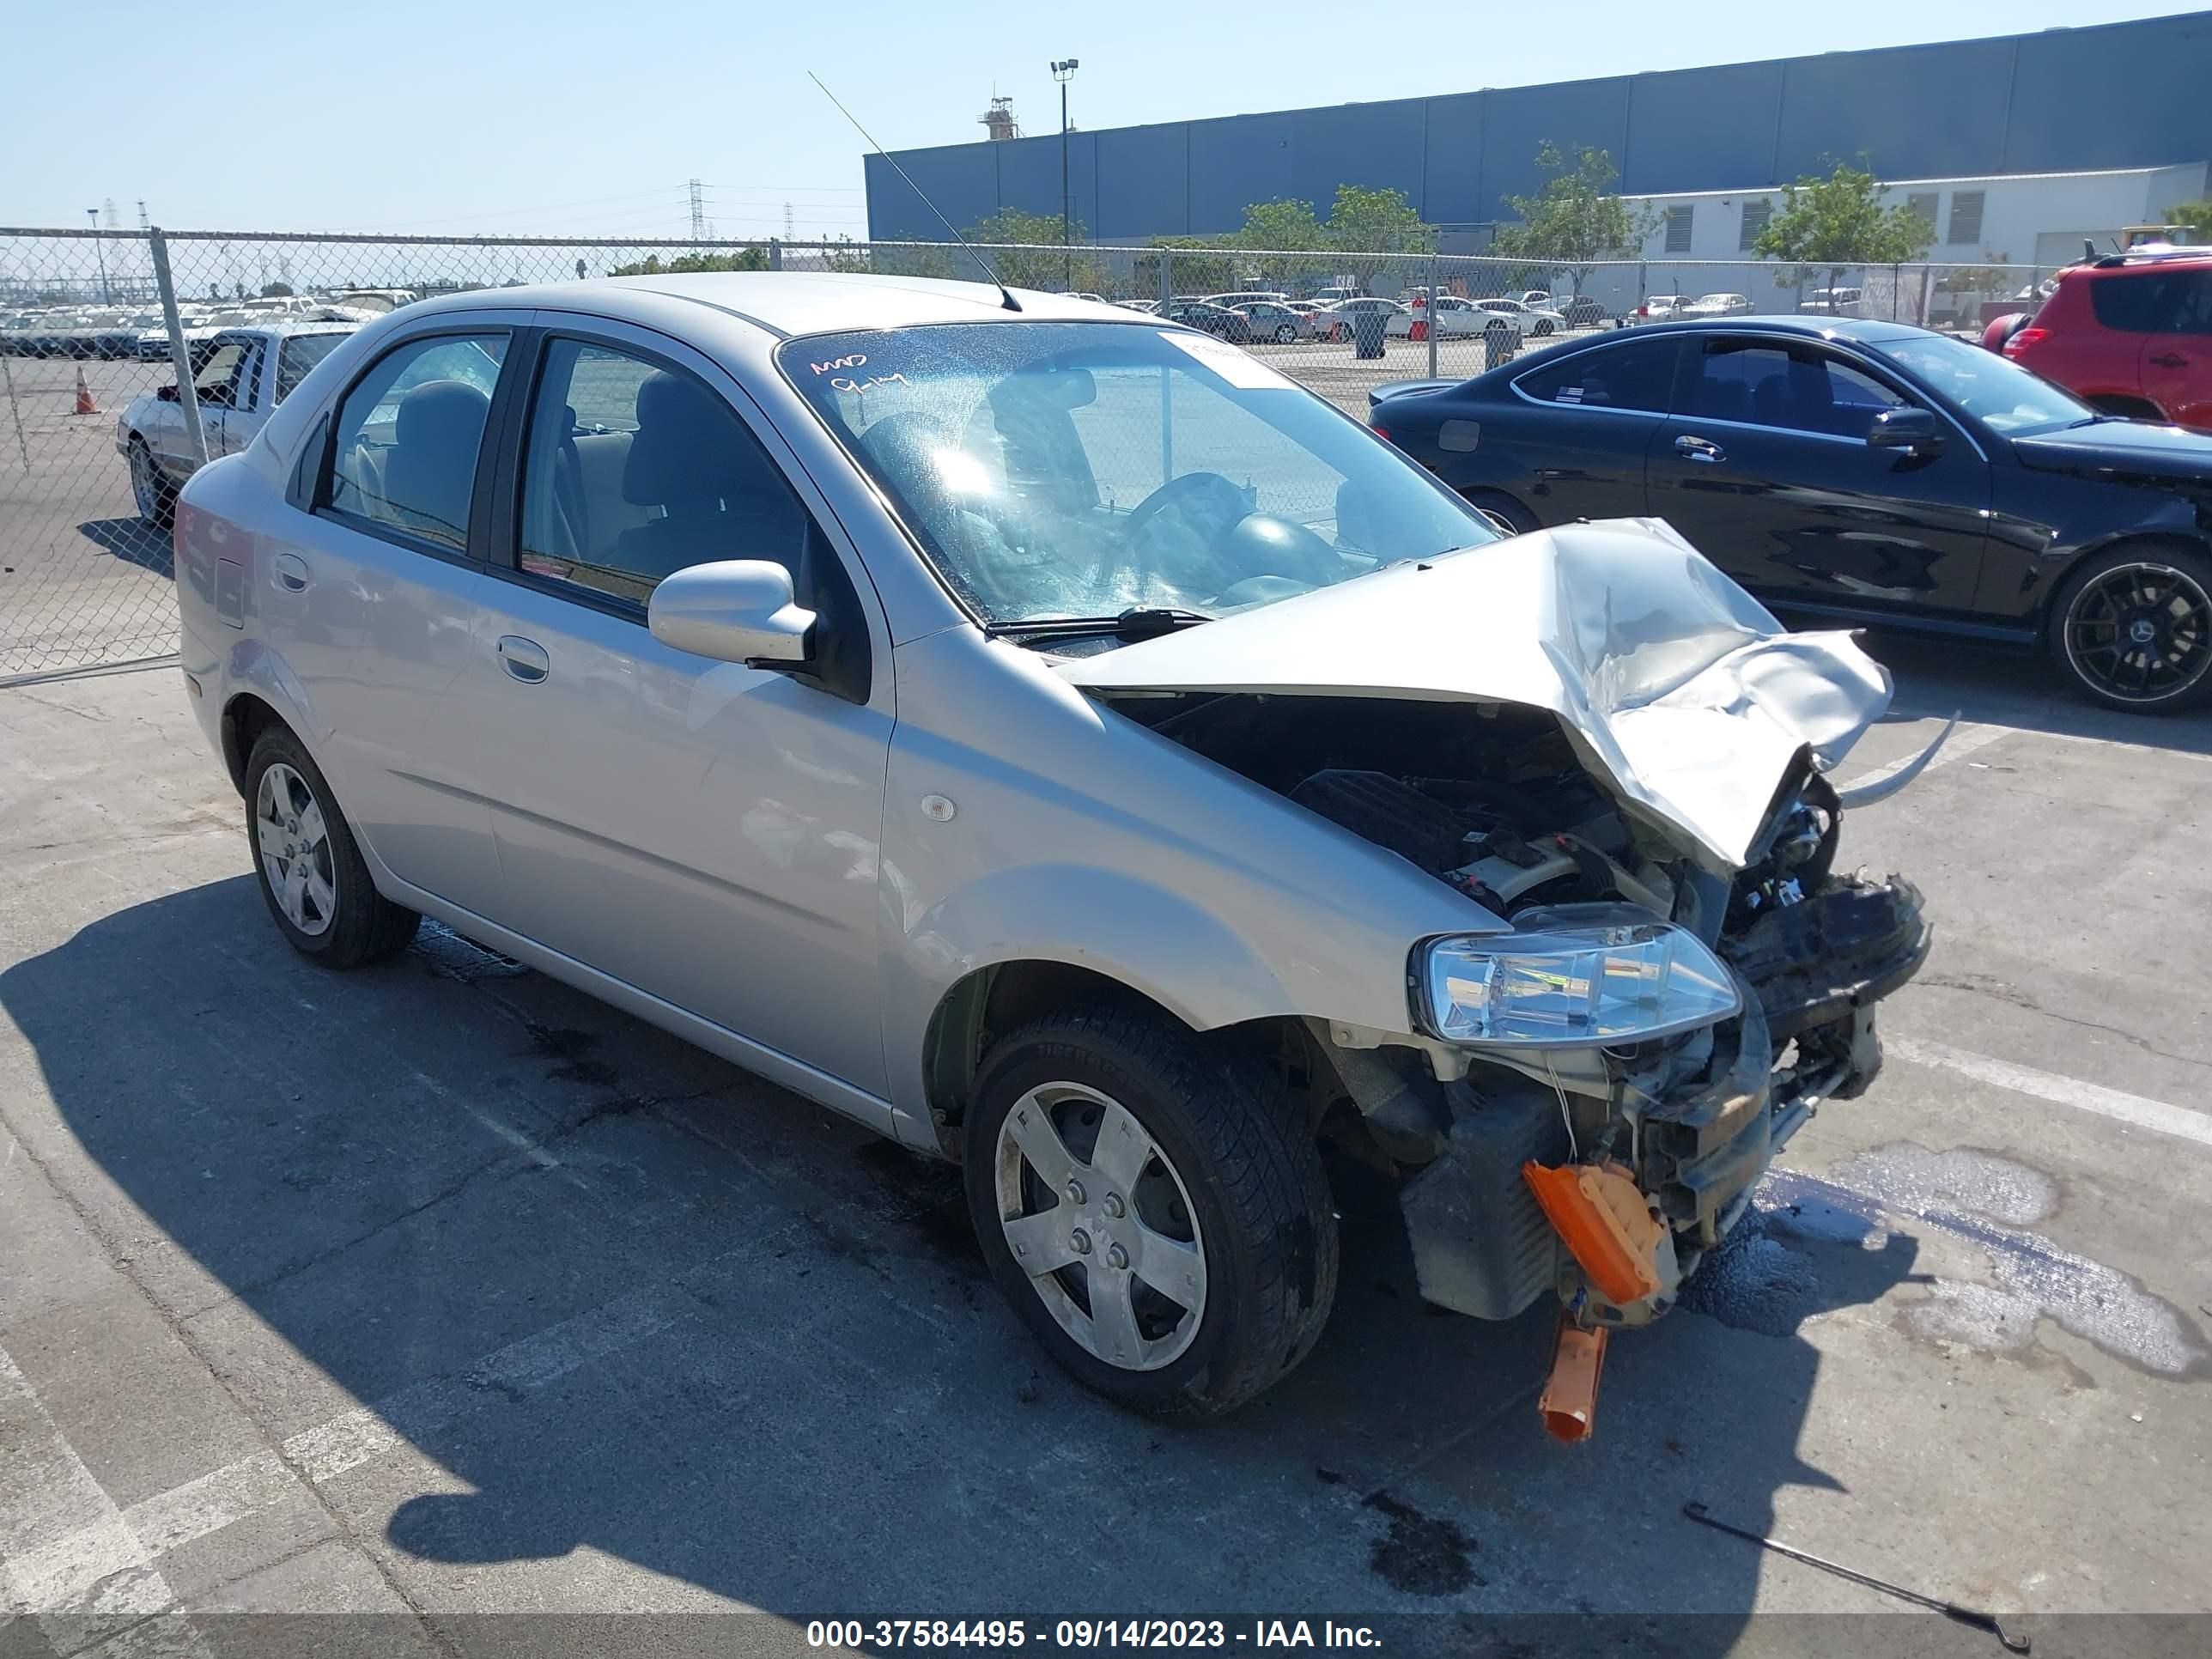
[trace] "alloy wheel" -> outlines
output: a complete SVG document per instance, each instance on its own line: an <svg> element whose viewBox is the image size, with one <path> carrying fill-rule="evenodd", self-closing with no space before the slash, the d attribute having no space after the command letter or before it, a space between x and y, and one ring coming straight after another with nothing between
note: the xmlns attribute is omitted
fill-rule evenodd
<svg viewBox="0 0 2212 1659"><path fill-rule="evenodd" d="M337 899L333 857L322 808L302 775L289 764L276 761L264 769L255 796L254 814L257 845L269 887L285 918L303 934L318 937L329 930L336 916Z"/></svg>
<svg viewBox="0 0 2212 1659"><path fill-rule="evenodd" d="M1164 1152L1125 1107L1101 1092L1073 1082L1042 1085L1018 1099L1001 1122L994 1153L994 1187L1000 1224L1012 1257L1062 1329L1088 1352L1117 1369L1141 1371L1168 1366L1187 1351L1204 1321L1207 1279L1204 1244L1188 1189Z"/></svg>
<svg viewBox="0 0 2212 1659"><path fill-rule="evenodd" d="M2149 704L2167 701L2191 690L2212 665L2212 597L2191 573L2163 563L2143 562L2121 565L2096 575L2075 594L2063 621L2063 644L2069 660L2080 674L2114 701Z"/></svg>
<svg viewBox="0 0 2212 1659"><path fill-rule="evenodd" d="M161 506L159 487L155 476L150 454L143 442L133 441L127 451L127 462L135 505L141 518L150 522L159 516Z"/></svg>

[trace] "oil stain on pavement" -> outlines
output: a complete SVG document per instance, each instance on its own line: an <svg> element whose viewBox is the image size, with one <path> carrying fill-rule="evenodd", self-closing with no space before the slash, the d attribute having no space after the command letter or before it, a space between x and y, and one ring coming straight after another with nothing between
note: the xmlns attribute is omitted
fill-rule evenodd
<svg viewBox="0 0 2212 1659"><path fill-rule="evenodd" d="M1682 1304L1736 1328L1780 1336L1832 1304L1807 1245L1840 1245L1873 1252L1893 1247L1900 1222L1913 1221L1981 1250L1990 1267L1988 1284L1937 1277L1924 1280L1928 1294L1903 1312L1905 1326L1913 1335L1995 1353L2021 1352L2034 1344L2039 1322L2047 1319L2124 1363L2152 1375L2177 1379L2203 1375L2209 1357L2197 1327L2183 1312L2114 1268L2073 1252L2029 1228L2056 1211L2061 1194L2051 1177L2016 1162L1970 1148L1936 1152L1899 1142L1863 1152L1838 1165L1827 1181L1787 1170L1771 1171L1754 1195L1752 1211L1685 1288Z"/></svg>

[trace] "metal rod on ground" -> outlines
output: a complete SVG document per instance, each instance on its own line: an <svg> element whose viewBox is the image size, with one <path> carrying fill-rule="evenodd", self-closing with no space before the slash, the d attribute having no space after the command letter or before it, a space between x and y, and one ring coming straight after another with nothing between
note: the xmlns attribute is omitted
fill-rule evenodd
<svg viewBox="0 0 2212 1659"><path fill-rule="evenodd" d="M1683 1505L1683 1515L1693 1522L1736 1537L1777 1553L1875 1590L1933 1610L1957 1622L1991 1633L2010 1651L2025 1654L2032 1650L2029 1638L2007 1633L1995 1614L1949 1601L1881 1579L1784 1544L1756 1532L1713 1518L1704 1503L1692 1500Z"/></svg>
<svg viewBox="0 0 2212 1659"><path fill-rule="evenodd" d="M1427 364L1427 377L1432 380L1439 378L1438 355L1438 338L1441 316L1438 284L1438 261L1433 251L1428 260L1427 284L1428 288Z"/></svg>
<svg viewBox="0 0 2212 1659"><path fill-rule="evenodd" d="M194 384L192 368L172 276L166 239L159 227L149 231L149 243L155 283L162 307L173 362L177 376L178 397L191 450L201 465L206 465L210 456Z"/></svg>
<svg viewBox="0 0 2212 1659"><path fill-rule="evenodd" d="M30 463L11 368L5 356L0 356L0 374L4 374L8 398L15 434L26 474L30 471Z"/></svg>

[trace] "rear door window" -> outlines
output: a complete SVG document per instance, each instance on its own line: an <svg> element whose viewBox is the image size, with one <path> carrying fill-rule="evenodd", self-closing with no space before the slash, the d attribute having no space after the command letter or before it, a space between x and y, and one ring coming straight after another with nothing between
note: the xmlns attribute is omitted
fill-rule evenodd
<svg viewBox="0 0 2212 1659"><path fill-rule="evenodd" d="M2151 269L2091 277L2088 283L2094 314L2100 325L2116 331L2145 333L2160 331L2168 275Z"/></svg>
<svg viewBox="0 0 2212 1659"><path fill-rule="evenodd" d="M1667 413L1678 347L1674 338L1607 346L1578 353L1523 376L1515 383L1522 394L1541 404Z"/></svg>

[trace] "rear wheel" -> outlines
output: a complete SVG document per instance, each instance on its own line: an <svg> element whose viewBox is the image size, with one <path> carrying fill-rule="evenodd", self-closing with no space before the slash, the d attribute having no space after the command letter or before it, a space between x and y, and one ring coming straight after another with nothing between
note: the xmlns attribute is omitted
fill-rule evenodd
<svg viewBox="0 0 2212 1659"><path fill-rule="evenodd" d="M1508 535L1527 534L1541 527L1533 514L1510 495L1495 490L1471 490L1465 493L1465 500Z"/></svg>
<svg viewBox="0 0 2212 1659"><path fill-rule="evenodd" d="M1276 327L1273 337L1277 343L1287 344L1293 343L1297 337L1297 331L1293 325L1287 323L1282 323Z"/></svg>
<svg viewBox="0 0 2212 1659"><path fill-rule="evenodd" d="M249 756L245 779L250 842L255 868L269 911L295 950L325 966L346 969L387 957L405 948L418 930L420 915L384 898L376 890L349 825L314 762L289 728L273 725L257 739Z"/></svg>
<svg viewBox="0 0 2212 1659"><path fill-rule="evenodd" d="M2089 562L2068 579L2053 605L2048 645L2062 672L2089 699L2108 707L2141 712L2171 712L2197 706L2212 692L2212 563L2194 553L2173 547L2118 548Z"/></svg>
<svg viewBox="0 0 2212 1659"><path fill-rule="evenodd" d="M1212 1416L1241 1405L1286 1374L1312 1349L1332 1305L1339 1258L1336 1224L1316 1146L1271 1108L1265 1070L1155 1013L1097 1010L1048 1016L994 1044L975 1090L966 1127L966 1191L973 1219L995 1281L1036 1339L1080 1382L1127 1407L1160 1416Z"/></svg>

